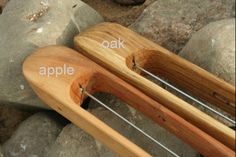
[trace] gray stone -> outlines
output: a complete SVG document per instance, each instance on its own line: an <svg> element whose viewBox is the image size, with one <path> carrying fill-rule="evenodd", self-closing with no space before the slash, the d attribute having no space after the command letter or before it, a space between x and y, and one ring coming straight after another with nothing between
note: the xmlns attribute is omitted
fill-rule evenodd
<svg viewBox="0 0 236 157"><path fill-rule="evenodd" d="M67 126L63 128L62 132L60 134L57 138L56 141L45 156L46 157L93 157L97 157L99 156L97 150L95 141L93 137L89 135L85 132L76 126L72 124L68 124Z"/></svg>
<svg viewBox="0 0 236 157"><path fill-rule="evenodd" d="M38 107L45 107L32 91L22 75L22 64L24 59L37 48L40 47L57 44L71 46L73 45L73 37L86 28L103 21L102 17L94 10L83 2L79 0L11 0L5 8L0 18L0 32L1 36L0 45L1 49L0 50L0 79L1 77L0 86L0 104L14 104L22 106L24 105Z"/></svg>
<svg viewBox="0 0 236 157"><path fill-rule="evenodd" d="M1 145L0 146L0 157L3 157Z"/></svg>
<svg viewBox="0 0 236 157"><path fill-rule="evenodd" d="M210 22L218 20L235 16L235 0L206 0L202 1L196 0L157 0L152 4L144 10L144 11L134 24L131 25L130 28L139 33L168 49L174 52L178 53L183 47L190 38L192 34L197 31Z"/></svg>
<svg viewBox="0 0 236 157"><path fill-rule="evenodd" d="M231 84L235 86L235 19L225 19L227 20L222 20L215 22L209 24L194 34L192 37L180 53L179 55L193 63L201 67L211 73ZM231 126L232 124L222 118L203 108L197 105L199 109L205 111L212 116L221 121L227 125ZM229 116L229 115L213 106L213 105L208 104L213 108Z"/></svg>
<svg viewBox="0 0 236 157"><path fill-rule="evenodd" d="M12 134L17 128L19 124L34 113L33 111L28 111L30 110L24 111L26 110L19 109L15 107L4 105L0 105L0 143L4 143L6 140L10 138Z"/></svg>
<svg viewBox="0 0 236 157"><path fill-rule="evenodd" d="M235 19L228 19L226 20L222 20L215 22L209 24L197 32L192 37L183 49L179 55L208 71L230 83L235 86Z"/></svg>
<svg viewBox="0 0 236 157"><path fill-rule="evenodd" d="M5 143L3 145L3 153L5 157L44 157L43 154L49 149L51 145L55 142L56 138L65 124L67 122L57 114L56 114L52 112L41 112L43 113L38 113L25 120L25 121L21 123L19 127L9 140Z"/></svg>

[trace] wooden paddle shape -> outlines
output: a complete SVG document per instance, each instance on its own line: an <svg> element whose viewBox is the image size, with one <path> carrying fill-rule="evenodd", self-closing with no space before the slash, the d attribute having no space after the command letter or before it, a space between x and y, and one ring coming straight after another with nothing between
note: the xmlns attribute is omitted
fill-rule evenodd
<svg viewBox="0 0 236 157"><path fill-rule="evenodd" d="M39 49L25 60L23 67L23 74L39 97L52 108L75 124L80 127L123 157L150 157L150 155L121 135L112 129L97 118L85 110L80 106L85 98L80 89L82 86L88 93L101 92L111 93L138 110L142 112L154 121L168 130L173 133L205 156L224 157L233 157L234 153L232 150L190 123L144 94L137 89L127 83L77 52L68 48L61 46L51 46ZM59 67L63 67L63 72L51 75L53 70L50 70L46 73L40 71L44 68L51 69L59 69ZM73 68L73 75L71 72Z"/></svg>
<svg viewBox="0 0 236 157"><path fill-rule="evenodd" d="M235 116L235 87L234 87L197 66L185 60L130 30L120 25L111 23L103 23L86 30L74 38L75 48L96 62L141 90L146 94L170 109L190 122L205 131L231 148L235 150L235 132L231 129L205 114L191 105L165 90L158 85L139 75L139 71L132 69L134 63L148 70L157 75L162 76L170 81L174 84L179 86L196 96L214 104L229 113ZM119 43L116 46L115 42Z"/></svg>

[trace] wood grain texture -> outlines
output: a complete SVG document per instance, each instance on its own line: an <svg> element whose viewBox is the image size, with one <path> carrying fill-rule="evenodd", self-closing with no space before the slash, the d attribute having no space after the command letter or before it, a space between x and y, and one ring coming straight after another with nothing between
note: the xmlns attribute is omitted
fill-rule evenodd
<svg viewBox="0 0 236 157"><path fill-rule="evenodd" d="M132 69L133 61L140 66L150 71L155 74L162 76L174 84L186 90L193 95L205 100L219 107L229 113L235 116L235 87L234 87L204 70L172 53L167 50L126 28L117 24L109 23L103 23L90 28L74 38L75 48L85 55L120 77L138 88L151 97L187 120L233 149L235 149L235 132L231 129L209 116L155 84L140 75L139 76L139 71L135 71ZM105 40L109 42L120 39L124 41L124 48L105 48L100 44Z"/></svg>
<svg viewBox="0 0 236 157"><path fill-rule="evenodd" d="M124 157L150 157L150 155L140 148L118 133L88 112L80 107L85 97L79 90L79 85L83 86L89 93L100 92L104 92L111 93L143 113L157 123L176 135L178 137L206 156L223 157L234 157L235 152L201 130L185 120L176 114L144 94L140 91L124 81L75 51L65 47L59 46L49 46L51 47L42 48L38 50L26 59L23 65L23 71L24 75L38 96L47 104L62 115L74 123L105 144L120 155ZM50 76L50 77L39 75L39 69L41 66L50 67L57 67L65 65L75 68L75 75Z"/></svg>

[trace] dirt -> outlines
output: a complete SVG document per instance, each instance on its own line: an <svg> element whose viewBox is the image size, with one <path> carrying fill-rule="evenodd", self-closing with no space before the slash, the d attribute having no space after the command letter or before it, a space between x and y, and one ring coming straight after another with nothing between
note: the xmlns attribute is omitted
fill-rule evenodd
<svg viewBox="0 0 236 157"><path fill-rule="evenodd" d="M0 14L1 14L3 9L7 3L9 1L7 0L0 0Z"/></svg>
<svg viewBox="0 0 236 157"><path fill-rule="evenodd" d="M156 0L146 0L144 4L135 6L123 6L116 3L111 0L99 0L93 1L95 0L82 0L93 8L103 16L105 21L108 22L115 22L120 24L124 26L128 26L134 22L148 5L149 5Z"/></svg>

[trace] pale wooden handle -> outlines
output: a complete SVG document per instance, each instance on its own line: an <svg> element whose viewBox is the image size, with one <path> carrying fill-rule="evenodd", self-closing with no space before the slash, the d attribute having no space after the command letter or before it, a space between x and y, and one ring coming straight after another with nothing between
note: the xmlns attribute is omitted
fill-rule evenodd
<svg viewBox="0 0 236 157"><path fill-rule="evenodd" d="M134 32L120 25L111 23L103 23L88 29L74 38L75 47L86 56L90 58L134 86L155 100L176 113L183 118L223 143L232 149L235 149L235 131L211 117L207 115L191 105L162 88L158 85L141 76L132 70L131 69L133 56L141 66L153 67L155 73L159 67L162 73L167 73L164 68L168 69L168 74L164 76L189 90L193 87L195 92L203 96L200 89L197 89L198 85L205 86L204 88L209 89L207 97L213 93L221 93L223 90L221 97L228 98L230 103L235 102L234 98L235 88L205 71L170 52L162 47L148 40ZM124 48L105 48L100 45L104 41L108 41L110 42L116 39L121 39L126 43ZM186 75L190 76L192 66L194 70L193 73L199 77L188 80L182 77ZM227 103L227 105L221 105L222 109L226 107L229 112L235 110L235 108ZM205 79L208 83L203 83L201 76L196 74L201 73L206 74ZM183 80L177 82L177 79L172 77L175 75ZM174 68L181 69L180 71L174 70L172 75L171 70ZM214 99L221 104L223 103L218 99ZM184 75L178 74L178 72L184 73ZM192 86L187 86L193 82L194 82ZM185 74L184 68L188 69ZM208 88L209 84L211 88ZM170 67L168 67L170 63Z"/></svg>
<svg viewBox="0 0 236 157"><path fill-rule="evenodd" d="M23 71L24 75L37 95L48 105L62 115L75 124L83 129L91 135L105 144L110 148L116 152L121 156L126 157L128 156L133 157L151 157L151 155L146 152L142 149L118 133L94 116L79 106L83 101L83 96L79 89L79 84L89 88L93 86L92 82L96 80L92 80L94 73L96 76L96 71L93 71L98 67L86 58L74 51L68 48L59 46L53 46L44 48L38 50L26 59L23 65ZM71 67L75 70L75 75L63 75L57 76L53 75L49 77L39 75L39 67L43 66L48 67L61 67L65 64ZM88 90L92 92L92 88Z"/></svg>
<svg viewBox="0 0 236 157"><path fill-rule="evenodd" d="M73 101L60 103L63 101L61 100L57 100L53 98L48 97L48 94L44 92L40 92L39 90L34 88L34 90L43 101L47 104L53 109L69 120L73 123L78 126L98 140L105 144L106 145L112 150L120 155L120 156L125 157L129 156L132 157L150 157L152 156L139 147L117 132L100 120L87 111L82 108L81 108L79 104L75 104Z"/></svg>
<svg viewBox="0 0 236 157"><path fill-rule="evenodd" d="M162 76L164 78L168 80L173 84L186 90L193 95L207 101L229 113L235 117L235 88L231 85L216 77L205 70L174 54L166 53L159 50L142 50L133 53L129 58L133 58L140 66L158 76ZM130 61L126 64L131 64L130 59L126 59Z"/></svg>

